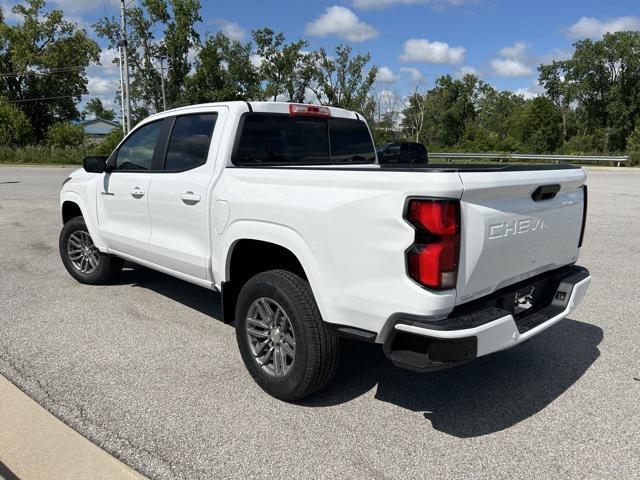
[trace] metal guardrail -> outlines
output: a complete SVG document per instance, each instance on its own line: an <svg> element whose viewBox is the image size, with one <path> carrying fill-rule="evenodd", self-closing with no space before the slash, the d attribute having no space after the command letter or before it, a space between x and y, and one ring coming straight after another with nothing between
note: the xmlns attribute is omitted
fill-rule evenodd
<svg viewBox="0 0 640 480"><path fill-rule="evenodd" d="M503 154L497 153L457 153L435 152L429 152L428 156L431 160L436 158L445 159L449 161L453 159L492 159L500 161L505 160L532 160L555 161L556 163L565 162L598 162L602 161L615 162L619 168L621 163L629 161L629 156L583 156L561 155L522 154L508 153Z"/></svg>

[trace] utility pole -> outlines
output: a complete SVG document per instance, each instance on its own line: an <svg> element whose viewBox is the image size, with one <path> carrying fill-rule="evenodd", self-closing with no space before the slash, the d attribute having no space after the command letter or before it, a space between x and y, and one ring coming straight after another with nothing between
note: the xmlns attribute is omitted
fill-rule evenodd
<svg viewBox="0 0 640 480"><path fill-rule="evenodd" d="M163 106L163 111L167 109L166 102L165 82L164 73L164 59L161 55L161 57L159 57L160 64L161 82L162 98Z"/></svg>
<svg viewBox="0 0 640 480"><path fill-rule="evenodd" d="M122 46L120 45L118 46L119 62L120 82L121 104L121 111L122 125L123 133L126 134L127 132L126 127L125 106L124 87L123 64Z"/></svg>
<svg viewBox="0 0 640 480"><path fill-rule="evenodd" d="M127 48L126 18L126 9L125 0L121 0L121 46L123 54L124 78L124 91L126 111L125 117L126 119L126 125L125 132L128 132L131 128L131 104L129 82L128 57Z"/></svg>

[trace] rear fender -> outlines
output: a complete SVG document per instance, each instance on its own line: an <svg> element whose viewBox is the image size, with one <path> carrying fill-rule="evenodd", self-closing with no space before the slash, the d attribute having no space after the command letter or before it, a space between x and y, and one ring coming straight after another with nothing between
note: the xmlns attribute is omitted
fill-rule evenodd
<svg viewBox="0 0 640 480"><path fill-rule="evenodd" d="M255 220L238 220L228 225L220 244L220 261L214 267L214 276L217 286L222 288L222 284L232 280L230 273L230 264L234 246L241 240L256 240L271 243L283 247L293 253L303 268L313 292L320 311L325 319L330 314L326 297L328 292L325 287L326 283L322 275L321 270L307 243L298 232L286 226ZM318 292L323 292L322 296Z"/></svg>

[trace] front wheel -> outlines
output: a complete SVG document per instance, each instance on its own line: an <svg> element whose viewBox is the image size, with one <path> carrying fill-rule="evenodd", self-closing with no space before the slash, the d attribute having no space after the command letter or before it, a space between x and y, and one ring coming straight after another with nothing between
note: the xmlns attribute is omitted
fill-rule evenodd
<svg viewBox="0 0 640 480"><path fill-rule="evenodd" d="M122 269L125 261L119 258L99 251L94 245L83 217L79 216L70 220L63 226L59 240L59 249L62 261L67 271L79 282L87 284L106 284Z"/></svg>
<svg viewBox="0 0 640 480"><path fill-rule="evenodd" d="M236 335L240 353L249 372L262 389L274 397L288 401L296 400L309 395L325 386L335 374L338 358L338 338L332 331L326 328L319 311L309 284L296 274L283 270L272 270L255 275L241 288L236 309Z"/></svg>

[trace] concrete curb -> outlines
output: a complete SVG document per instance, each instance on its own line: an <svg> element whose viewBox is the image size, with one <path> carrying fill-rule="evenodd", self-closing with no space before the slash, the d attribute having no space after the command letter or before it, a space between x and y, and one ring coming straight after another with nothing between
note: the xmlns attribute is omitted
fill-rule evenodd
<svg viewBox="0 0 640 480"><path fill-rule="evenodd" d="M0 374L0 454L0 466L4 465L8 472L23 480L49 480L53 478L102 480L115 479L141 480L146 478L95 445L51 414L15 386ZM0 479L3 472L0 468Z"/></svg>

